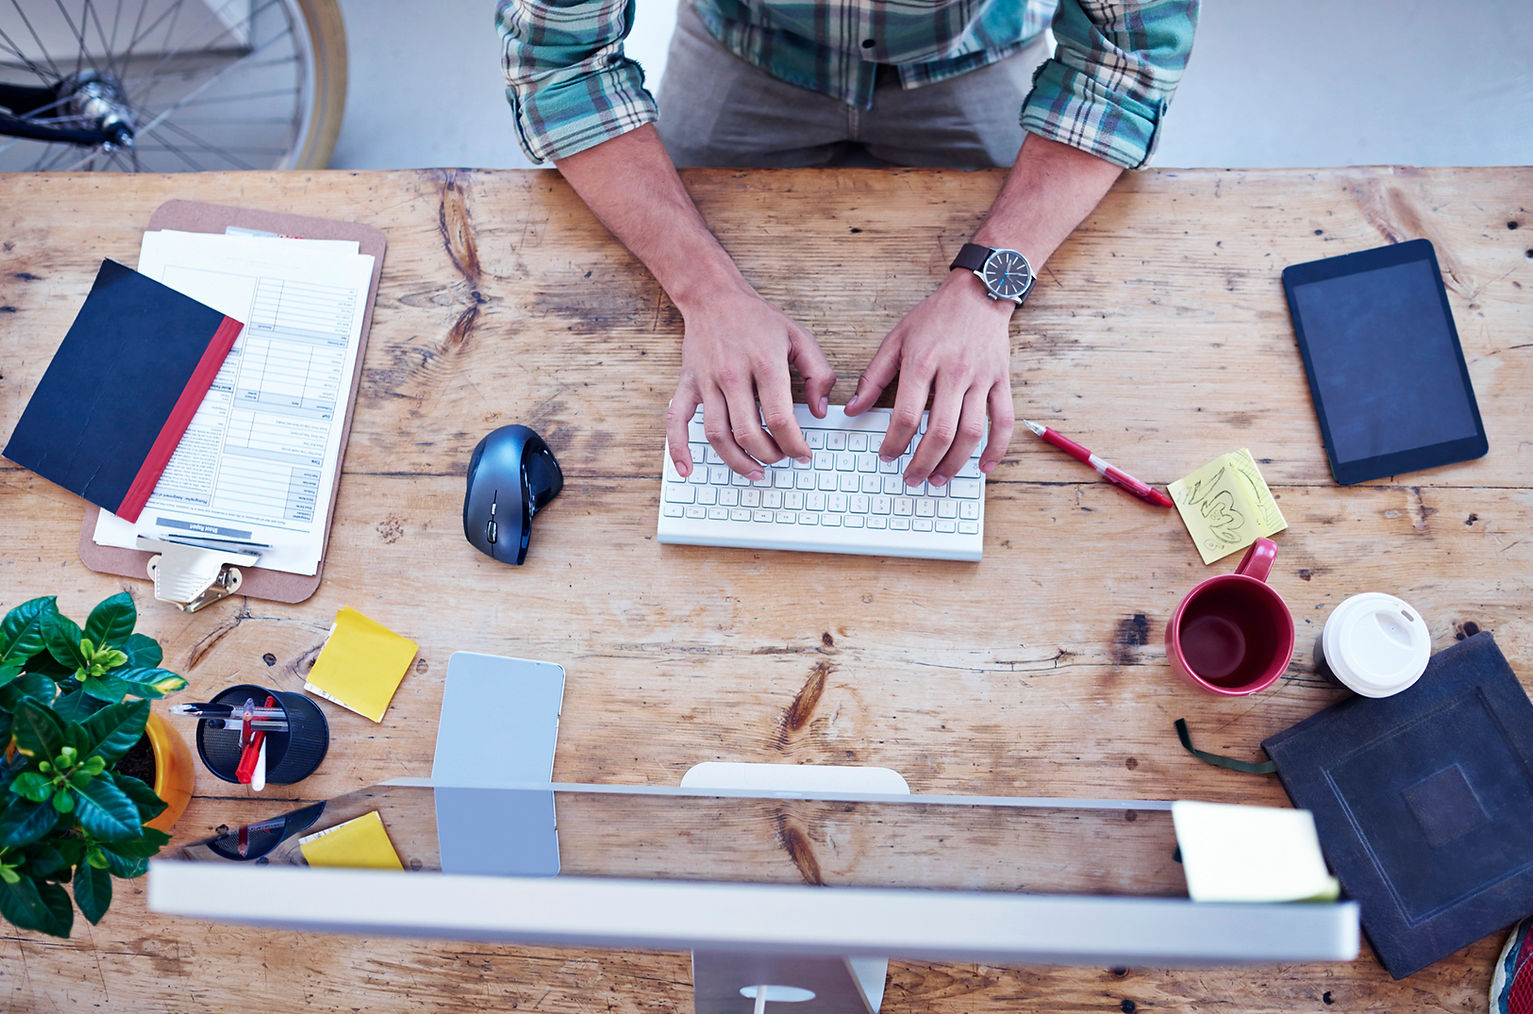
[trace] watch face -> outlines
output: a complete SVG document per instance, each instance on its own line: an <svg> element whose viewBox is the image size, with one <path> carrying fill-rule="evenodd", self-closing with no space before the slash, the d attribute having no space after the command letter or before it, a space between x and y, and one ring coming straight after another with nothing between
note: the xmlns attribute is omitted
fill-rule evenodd
<svg viewBox="0 0 1533 1014"><path fill-rule="evenodd" d="M998 248L990 256L983 269L983 278L987 285L996 295L1006 298L1015 298L1023 295L1031 285L1032 271L1026 259L1019 252Z"/></svg>

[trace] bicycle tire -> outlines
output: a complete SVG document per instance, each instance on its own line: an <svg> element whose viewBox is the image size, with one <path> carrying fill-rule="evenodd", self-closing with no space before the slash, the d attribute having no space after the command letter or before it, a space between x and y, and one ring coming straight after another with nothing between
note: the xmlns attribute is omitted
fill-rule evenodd
<svg viewBox="0 0 1533 1014"><path fill-rule="evenodd" d="M344 22L337 0L297 0L307 26L312 49L315 84L310 124L293 168L309 170L325 169L333 157L344 114L349 70Z"/></svg>

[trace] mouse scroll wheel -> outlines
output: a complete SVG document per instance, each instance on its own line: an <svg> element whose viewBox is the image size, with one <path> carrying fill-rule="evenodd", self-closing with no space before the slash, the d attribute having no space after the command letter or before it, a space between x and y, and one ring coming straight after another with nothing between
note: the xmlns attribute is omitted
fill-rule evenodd
<svg viewBox="0 0 1533 1014"><path fill-rule="evenodd" d="M492 499L491 512L491 516L486 525L485 534L487 542L493 544L497 542L498 526L495 519L498 497Z"/></svg>

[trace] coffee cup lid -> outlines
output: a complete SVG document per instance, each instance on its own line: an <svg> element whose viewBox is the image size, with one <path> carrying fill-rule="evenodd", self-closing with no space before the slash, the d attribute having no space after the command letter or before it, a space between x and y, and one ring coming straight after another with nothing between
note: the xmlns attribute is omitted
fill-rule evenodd
<svg viewBox="0 0 1533 1014"><path fill-rule="evenodd" d="M1324 654L1331 670L1342 683L1363 696L1384 697L1408 688L1420 677L1430 656L1431 640L1427 626L1417 610L1395 596L1377 592L1355 595L1342 602L1327 621L1322 636Z"/></svg>

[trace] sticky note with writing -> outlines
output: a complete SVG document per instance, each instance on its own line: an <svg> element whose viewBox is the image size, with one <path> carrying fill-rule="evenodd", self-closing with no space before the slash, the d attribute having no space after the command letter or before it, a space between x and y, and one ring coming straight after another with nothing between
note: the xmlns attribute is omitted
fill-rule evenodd
<svg viewBox="0 0 1533 1014"><path fill-rule="evenodd" d="M1223 455L1169 486L1169 492L1206 565L1247 546L1260 537L1267 537L1286 528L1286 523L1249 450L1243 448Z"/></svg>

